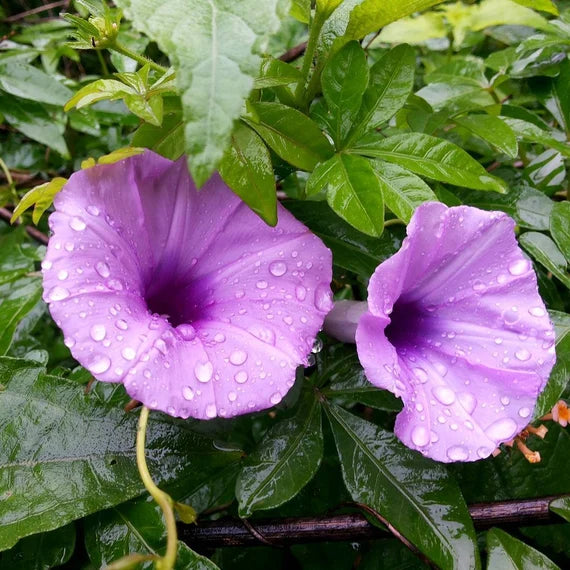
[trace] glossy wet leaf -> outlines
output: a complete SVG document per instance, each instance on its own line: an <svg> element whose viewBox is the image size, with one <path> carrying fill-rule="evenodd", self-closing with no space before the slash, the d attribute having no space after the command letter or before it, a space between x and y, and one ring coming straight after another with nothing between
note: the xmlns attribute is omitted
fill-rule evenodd
<svg viewBox="0 0 570 570"><path fill-rule="evenodd" d="M371 163L375 173L380 183L385 203L388 208L401 220L408 223L417 207L421 204L427 201L437 201L437 197L428 185L420 178L411 172L395 164L378 160L372 160Z"/></svg>
<svg viewBox="0 0 570 570"><path fill-rule="evenodd" d="M487 566L488 570L559 570L558 566L543 554L528 545L497 528L494 528L487 532L487 547L488 555Z"/></svg>
<svg viewBox="0 0 570 570"><path fill-rule="evenodd" d="M552 237L567 260L570 264L570 202L566 201L564 202L554 203L550 219L550 230Z"/></svg>
<svg viewBox="0 0 570 570"><path fill-rule="evenodd" d="M362 104L358 113L354 126L349 134L347 146L359 138L365 131L374 129L390 119L405 103L412 90L415 68L415 52L409 45L403 44L392 49L370 68L369 84L362 97Z"/></svg>
<svg viewBox="0 0 570 570"><path fill-rule="evenodd" d="M336 406L330 405L327 411L341 461L344 481L354 500L367 504L383 516L394 528L415 545L438 566L446 568L479 568L478 554L475 547L475 536L471 520L458 487L442 465L424 458L418 453L404 447L393 434Z"/></svg>
<svg viewBox="0 0 570 570"><path fill-rule="evenodd" d="M378 238L382 233L384 221L384 210L382 194L380 184L369 162L362 157L356 155L336 154L331 159L317 167L312 174L307 184L307 195L326 190L327 201L331 208L343 219L362 232Z"/></svg>
<svg viewBox="0 0 570 570"><path fill-rule="evenodd" d="M123 502L144 492L136 466L134 446L138 413L127 414L121 409L104 404L95 395L85 394L84 386L65 378L46 375L41 365L34 361L6 358L0 358L0 367L3 389L0 398L0 423L2 430L0 441L0 494L4 493L3 509L0 515L0 549L10 548L19 539L34 533L55 529L70 521ZM185 422L176 422L159 413L152 415L147 435L147 461L156 483L174 488L195 486L197 482L207 480L210 475L239 459L240 451L219 451L211 440L190 430Z"/></svg>
<svg viewBox="0 0 570 570"><path fill-rule="evenodd" d="M549 509L563 517L566 521L570 522L570 497L561 497L550 502Z"/></svg>
<svg viewBox="0 0 570 570"><path fill-rule="evenodd" d="M12 221L16 220L25 211L33 206L32 221L37 225L43 214L51 205L55 196L63 187L68 180L61 177L57 177L48 182L37 186L28 191L22 198L14 210L12 217Z"/></svg>
<svg viewBox="0 0 570 570"><path fill-rule="evenodd" d="M260 72L254 83L254 88L258 89L286 85L293 83L297 83L302 77L300 71L292 65L283 61L271 57L267 57L262 61Z"/></svg>
<svg viewBox="0 0 570 570"><path fill-rule="evenodd" d="M485 140L500 151L504 153L511 158L515 158L518 154L518 144L514 133L510 127L500 118L485 114L472 114L454 119L455 123Z"/></svg>
<svg viewBox="0 0 570 570"><path fill-rule="evenodd" d="M289 200L284 203L285 207L307 226L333 251L333 262L336 266L356 273L365 279L369 278L379 264L400 248L402 236L385 230L380 238L374 238L359 231L337 216L325 202L305 202Z"/></svg>
<svg viewBox="0 0 570 570"><path fill-rule="evenodd" d="M566 157L570 156L570 146L565 140L564 135L559 131L552 130L548 131L524 120L513 118L508 118L504 121L510 126L517 136L518 139L527 142L540 144L547 147L551 147L560 152Z"/></svg>
<svg viewBox="0 0 570 570"><path fill-rule="evenodd" d="M502 180L489 174L481 164L474 159L466 152L451 142L421 133L397 134L386 139L375 134L368 135L360 141L355 148L354 152L396 164L421 176L458 186L482 190L492 190L498 192L505 192L506 186Z"/></svg>
<svg viewBox="0 0 570 570"><path fill-rule="evenodd" d="M4 64L0 63L0 89L17 97L33 101L62 107L72 95L72 91L61 83L51 75L31 65L13 62Z"/></svg>
<svg viewBox="0 0 570 570"><path fill-rule="evenodd" d="M563 156L559 151L549 148L531 160L524 170L524 176L529 180L531 184L545 193L551 195L559 189L566 179L566 170Z"/></svg>
<svg viewBox="0 0 570 570"><path fill-rule="evenodd" d="M264 220L270 225L274 226L277 222L277 200L274 175L269 151L257 133L241 122L236 125L231 137L231 144L220 164L219 170L222 178L230 188Z"/></svg>
<svg viewBox="0 0 570 570"><path fill-rule="evenodd" d="M323 93L331 116L330 123L333 129L331 134L336 142L340 145L351 128L354 119L362 103L362 97L368 84L369 74L365 53L358 42L350 42L332 57L324 68L321 79Z"/></svg>
<svg viewBox="0 0 570 570"><path fill-rule="evenodd" d="M257 115L257 120L248 120L248 124L258 133L275 153L294 166L302 170L311 171L318 162L325 160L331 156L333 151L332 147L316 123L299 111L279 103L256 103L251 106Z"/></svg>
<svg viewBox="0 0 570 570"><path fill-rule="evenodd" d="M286 14L287 5L279 0L264 1L248 0L241 2L237 12L233 2L222 0L167 0L160 3L160 10L153 0L119 0L118 4L132 20L135 27L144 32L168 55L176 69L178 86L182 94L185 123L185 138L190 170L195 181L200 186L208 179L221 159L229 143L234 121L238 118L244 101L251 90L261 62L259 54L263 52L270 34L278 30L281 20Z"/></svg>
<svg viewBox="0 0 570 570"><path fill-rule="evenodd" d="M521 226L538 230L548 230L553 209L554 203L543 193L531 187L525 187L522 192L516 203L516 217Z"/></svg>
<svg viewBox="0 0 570 570"><path fill-rule="evenodd" d="M539 100L550 112L559 124L560 128L564 129L567 133L570 132L570 95L567 88L570 77L570 62L564 58L559 67L559 72L558 76L550 81L544 90L541 89L538 93Z"/></svg>
<svg viewBox="0 0 570 570"><path fill-rule="evenodd" d="M263 510L277 507L294 497L309 481L315 474L321 462L323 451L323 438L321 424L321 406L313 394L307 393L296 414L292 418L281 420L275 424L252 453L246 459L236 484L236 497L239 502L239 517L247 517L257 510Z"/></svg>
<svg viewBox="0 0 570 570"><path fill-rule="evenodd" d="M537 232L525 232L519 239L522 246L532 257L554 275L563 283L570 288L570 277L567 271L567 262L554 241L544 234Z"/></svg>
<svg viewBox="0 0 570 570"><path fill-rule="evenodd" d="M69 560L76 546L76 530L74 524L70 524L52 531L33 535L20 540L15 547L0 554L0 566L12 570L44 570L64 564Z"/></svg>

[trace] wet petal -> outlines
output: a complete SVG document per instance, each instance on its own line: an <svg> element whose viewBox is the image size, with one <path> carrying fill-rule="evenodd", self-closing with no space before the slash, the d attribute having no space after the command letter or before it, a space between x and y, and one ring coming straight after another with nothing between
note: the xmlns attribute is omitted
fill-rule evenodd
<svg viewBox="0 0 570 570"><path fill-rule="evenodd" d="M101 380L123 382L130 395L149 406L177 416L203 418L234 415L274 406L293 385L296 365L303 364L331 304L331 255L321 242L283 208L279 208L279 224L274 228L267 227L216 176L198 193L182 160L175 163L148 152L114 164L75 173L55 201L56 211L50 218L52 235L43 267L45 298L75 358Z"/></svg>
<svg viewBox="0 0 570 570"><path fill-rule="evenodd" d="M408 228L408 235L400 251L378 267L370 282L368 303L370 314L360 321L356 336L359 356L370 381L403 397L405 408L397 418L396 433L406 444L439 461L475 460L489 455L499 443L509 440L527 425L540 391L546 383L554 362L554 332L538 290L532 266L518 247L513 231L514 222L504 214L465 207L448 208L441 204L429 203L419 207ZM397 356L397 366L388 346L393 348Z"/></svg>

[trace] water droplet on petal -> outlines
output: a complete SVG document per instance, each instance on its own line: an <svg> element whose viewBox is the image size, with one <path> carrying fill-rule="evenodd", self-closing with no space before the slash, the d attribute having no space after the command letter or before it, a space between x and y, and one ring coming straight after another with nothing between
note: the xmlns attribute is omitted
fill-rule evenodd
<svg viewBox="0 0 570 570"><path fill-rule="evenodd" d="M249 332L254 336L264 342L271 345L275 344L276 339L274 331L261 325L254 324L254 325L248 328L248 332Z"/></svg>
<svg viewBox="0 0 570 570"><path fill-rule="evenodd" d="M89 205L86 207L86 211L91 215L94 216L98 216L100 213L100 211L98 207L94 205Z"/></svg>
<svg viewBox="0 0 570 570"><path fill-rule="evenodd" d="M116 291L120 291L123 290L123 285L121 281L117 279L110 279L107 283L108 288Z"/></svg>
<svg viewBox="0 0 570 570"><path fill-rule="evenodd" d="M69 273L64 268L57 273L57 278L62 281L66 280L68 277Z"/></svg>
<svg viewBox="0 0 570 570"><path fill-rule="evenodd" d="M516 422L510 418L503 418L491 424L485 431L485 432L489 438L495 441L503 441L512 438L517 432L518 428Z"/></svg>
<svg viewBox="0 0 570 570"><path fill-rule="evenodd" d="M256 287L259 289L265 289L269 286L268 285L267 281L263 280L261 280L256 283Z"/></svg>
<svg viewBox="0 0 570 570"><path fill-rule="evenodd" d="M488 448L484 447L480 447L477 451L478 456L483 459L489 456L492 452L492 450Z"/></svg>
<svg viewBox="0 0 570 570"><path fill-rule="evenodd" d="M520 259L511 263L508 268L509 271L512 275L517 276L521 275L527 271L529 266L527 259Z"/></svg>
<svg viewBox="0 0 570 570"><path fill-rule="evenodd" d="M237 366L243 364L247 359L247 353L242 350L234 350L230 355L229 359L232 364Z"/></svg>
<svg viewBox="0 0 570 570"><path fill-rule="evenodd" d="M276 405L282 400L282 396L280 392L275 392L270 398L270 400L271 404Z"/></svg>
<svg viewBox="0 0 570 570"><path fill-rule="evenodd" d="M120 319L115 322L115 325L118 329L123 330L123 331L128 329L128 324L124 319Z"/></svg>
<svg viewBox="0 0 570 570"><path fill-rule="evenodd" d="M329 286L330 285L322 284L316 288L315 293L314 302L315 306L319 311L323 312L327 312L331 310L333 305L332 298L332 293Z"/></svg>
<svg viewBox="0 0 570 570"><path fill-rule="evenodd" d="M433 388L432 392L435 398L441 403L445 405L449 405L453 403L456 399L455 394L451 389L445 386L438 386Z"/></svg>
<svg viewBox="0 0 570 570"><path fill-rule="evenodd" d="M415 445L419 447L423 447L427 445L430 441L430 436L429 432L425 427L421 426L415 426L411 434L412 441Z"/></svg>
<svg viewBox="0 0 570 570"><path fill-rule="evenodd" d="M519 409L518 413L521 418L527 418L530 416L531 410L527 407L523 407Z"/></svg>
<svg viewBox="0 0 570 570"><path fill-rule="evenodd" d="M531 354L528 350L524 349L521 349L516 352L515 353L515 357L519 360L523 362L527 361L531 358Z"/></svg>
<svg viewBox="0 0 570 570"><path fill-rule="evenodd" d="M168 354L167 353L167 348L166 344L163 340L159 338L154 343L154 347L160 352L164 355ZM151 328L150 326L149 324L149 328Z"/></svg>
<svg viewBox="0 0 570 570"><path fill-rule="evenodd" d="M246 382L248 378L248 374L243 369L235 374L234 378L236 382L242 384Z"/></svg>
<svg viewBox="0 0 570 570"><path fill-rule="evenodd" d="M297 300L301 301L301 302L305 300L307 292L306 288L302 285L298 285L295 290L295 292Z"/></svg>
<svg viewBox="0 0 570 570"><path fill-rule="evenodd" d="M97 263L95 267L96 271L101 277L105 278L109 276L110 274L110 269L107 263L101 261Z"/></svg>
<svg viewBox="0 0 570 570"><path fill-rule="evenodd" d="M528 310L529 313L533 316L538 317L542 317L546 314L544 309L540 307L533 307Z"/></svg>
<svg viewBox="0 0 570 570"><path fill-rule="evenodd" d="M96 355L92 361L86 367L94 374L101 374L105 372L110 368L111 364L111 360L107 356L101 355Z"/></svg>
<svg viewBox="0 0 570 570"><path fill-rule="evenodd" d="M460 403L465 410L468 414L472 414L475 409L477 405L477 401L475 397L472 393L468 392L460 392L457 397Z"/></svg>
<svg viewBox="0 0 570 570"><path fill-rule="evenodd" d="M123 357L124 358L129 361L131 361L135 358L136 354L136 352L133 348L129 347L125 347L122 351L121 353Z"/></svg>
<svg viewBox="0 0 570 570"><path fill-rule="evenodd" d="M285 263L281 261L275 261L269 265L269 272L274 276L279 277L285 274L287 270L287 267Z"/></svg>
<svg viewBox="0 0 570 570"><path fill-rule="evenodd" d="M104 339L106 335L106 330L105 326L98 324L91 326L90 334L91 338L96 341L100 341Z"/></svg>
<svg viewBox="0 0 570 570"><path fill-rule="evenodd" d="M217 409L215 404L210 404L206 406L206 416L211 419L212 418L216 417L217 413Z"/></svg>
<svg viewBox="0 0 570 570"><path fill-rule="evenodd" d="M86 226L85 222L81 219L77 217L75 217L70 221L69 225L73 230L77 231L81 231L85 230Z"/></svg>
<svg viewBox="0 0 570 570"><path fill-rule="evenodd" d="M64 343L68 348L72 348L76 343L75 339L71 337L68 337L64 338Z"/></svg>
<svg viewBox="0 0 570 570"><path fill-rule="evenodd" d="M43 260L41 263L41 265L42 269L46 270L50 270L52 268L53 264L51 261L47 260Z"/></svg>
<svg viewBox="0 0 570 570"><path fill-rule="evenodd" d="M196 331L192 325L188 324L182 324L178 326L176 330L179 332L183 339L189 341L193 340L196 336Z"/></svg>
<svg viewBox="0 0 570 570"><path fill-rule="evenodd" d="M50 301L59 301L67 298L70 294L68 290L62 287L58 286L56 286L50 290L48 297Z"/></svg>
<svg viewBox="0 0 570 570"><path fill-rule="evenodd" d="M210 381L213 375L213 367L212 362L208 361L204 363L202 362L197 362L194 368L194 373L198 381L203 382L201 383L206 383Z"/></svg>
<svg viewBox="0 0 570 570"><path fill-rule="evenodd" d="M233 391L229 392L227 397L230 402L234 402L237 398L237 393Z"/></svg>
<svg viewBox="0 0 570 570"><path fill-rule="evenodd" d="M412 371L414 375L422 384L427 382L428 380L428 376L426 372L423 368L413 368Z"/></svg>
<svg viewBox="0 0 570 570"><path fill-rule="evenodd" d="M500 399L501 404L504 406L506 406L510 404L510 398L506 396L502 396Z"/></svg>
<svg viewBox="0 0 570 570"><path fill-rule="evenodd" d="M451 446L447 451L447 457L453 461L464 461L468 459L469 455L468 451L465 447L461 446Z"/></svg>
<svg viewBox="0 0 570 570"><path fill-rule="evenodd" d="M189 401L193 399L194 397L194 392L192 388L188 386L184 386L182 391L183 395L184 398Z"/></svg>
<svg viewBox="0 0 570 570"><path fill-rule="evenodd" d="M218 343L220 343L224 342L226 338L224 334L222 333L217 333L214 337L214 341Z"/></svg>

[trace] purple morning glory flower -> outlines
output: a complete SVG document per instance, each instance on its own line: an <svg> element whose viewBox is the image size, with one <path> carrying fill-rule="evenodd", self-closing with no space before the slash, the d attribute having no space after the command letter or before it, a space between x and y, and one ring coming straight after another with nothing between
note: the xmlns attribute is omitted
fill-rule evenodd
<svg viewBox="0 0 570 570"><path fill-rule="evenodd" d="M278 403L294 383L296 366L304 363L331 304L331 254L321 241L284 209L279 207L279 223L274 229L266 225L215 175L199 193L188 175L184 159L173 163L149 151L117 163L94 167L74 174L55 200L55 210L49 221L52 234L43 266L45 299L74 357L101 381L122 382L130 395L150 407L175 416L200 418L229 417L270 407Z"/></svg>
<svg viewBox="0 0 570 570"><path fill-rule="evenodd" d="M367 307L351 301L338 303L327 319L325 330L345 341L356 331L357 352L368 379L378 387L389 390L403 399L404 409L396 418L395 433L407 445L434 459L445 462L477 460L489 456L500 443L510 440L529 423L539 392L543 389L555 361L554 330L537 289L537 280L531 264L518 247L513 230L514 220L500 212L488 212L465 206L449 208L439 202L421 204L410 221L402 248L377 268L369 283Z"/></svg>

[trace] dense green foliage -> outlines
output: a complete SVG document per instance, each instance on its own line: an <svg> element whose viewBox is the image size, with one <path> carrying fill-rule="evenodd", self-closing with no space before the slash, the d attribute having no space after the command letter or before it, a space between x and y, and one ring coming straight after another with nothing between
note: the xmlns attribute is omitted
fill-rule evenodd
<svg viewBox="0 0 570 570"><path fill-rule="evenodd" d="M39 265L45 250L24 231L27 224L47 233L46 211L72 171L123 157L144 146L174 160L186 153L191 174L200 186L216 168L230 187L267 223L275 225L278 198L333 251L336 298L362 298L374 267L398 250L415 207L428 200L504 211L516 220L519 243L534 261L541 293L556 326L558 361L536 412L536 421L570 393L570 215L567 168L570 157L570 1L484 0L478 2L335 0L193 0L117 0L112 8L93 0L66 3L67 16L39 3L5 1L0 6L0 205L22 217L23 226L0 223L0 567L9 569L100 568L129 553L154 554L165 548L165 531L159 508L147 498L134 461L137 413L122 410L129 400L121 386L97 383L73 360L41 297ZM530 464L517 449L506 448L496 457L470 464L440 465L403 446L391 432L400 401L367 383L354 349L322 336L309 368L299 371L296 386L274 410L231 420L179 421L158 413L150 417L147 451L152 477L177 501L193 506L204 520L224 514L250 518L314 515L364 502L440 568L556 568L570 565L570 508L565 498L552 505L561 523L545 528L475 531L466 504L570 493L570 432L550 421L545 439L530 435L527 444L542 455L542 463ZM261 568L346 569L416 568L425 566L386 527L382 541L349 544L299 545L286 549L219 549L203 559L181 543L176 568L233 570ZM307 40L305 55L278 57Z"/></svg>

